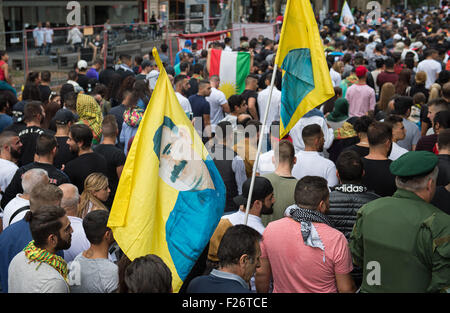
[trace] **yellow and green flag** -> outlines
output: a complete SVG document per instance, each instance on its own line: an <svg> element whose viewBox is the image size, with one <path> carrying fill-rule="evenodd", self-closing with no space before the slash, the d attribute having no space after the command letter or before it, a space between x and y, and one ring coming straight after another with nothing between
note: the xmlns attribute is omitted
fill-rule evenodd
<svg viewBox="0 0 450 313"><path fill-rule="evenodd" d="M167 264L171 271L173 280L172 284L174 292L177 292L211 237L223 213L225 205L225 187L222 179L209 154L178 101L172 86L155 48L153 54L160 71L156 85L133 142L122 173L109 218L108 223L119 246L130 260L149 254L156 254Z"/></svg>
<svg viewBox="0 0 450 313"><path fill-rule="evenodd" d="M321 40L317 23L309 0L288 0L285 13L275 62L284 72L282 86L282 95L280 113L280 138L282 138L287 134L303 115L335 95Z"/></svg>

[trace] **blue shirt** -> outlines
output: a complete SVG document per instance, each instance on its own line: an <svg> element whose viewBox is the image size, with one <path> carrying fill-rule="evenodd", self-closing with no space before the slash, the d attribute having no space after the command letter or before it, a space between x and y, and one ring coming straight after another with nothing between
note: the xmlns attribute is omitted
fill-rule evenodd
<svg viewBox="0 0 450 313"><path fill-rule="evenodd" d="M190 283L187 289L187 293L252 293L250 289L248 284L239 276L234 274L213 269L209 275L201 276L194 278Z"/></svg>
<svg viewBox="0 0 450 313"><path fill-rule="evenodd" d="M8 292L8 268L10 263L15 256L24 249L29 242L33 240L30 229L29 223L22 219L22 220L12 224L6 228L0 235L0 283L3 294ZM63 257L63 251L58 251L56 254L59 256Z"/></svg>
<svg viewBox="0 0 450 313"><path fill-rule="evenodd" d="M13 120L10 116L6 114L0 113L0 133L7 127L13 124Z"/></svg>

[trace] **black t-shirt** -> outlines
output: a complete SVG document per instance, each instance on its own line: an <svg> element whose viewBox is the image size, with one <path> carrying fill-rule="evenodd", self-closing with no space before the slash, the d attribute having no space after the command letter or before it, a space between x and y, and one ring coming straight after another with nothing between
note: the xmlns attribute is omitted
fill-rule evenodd
<svg viewBox="0 0 450 313"><path fill-rule="evenodd" d="M36 150L36 143L37 139L41 134L46 133L50 135L54 135L54 132L49 130L45 130L39 127L35 126L30 126L20 131L18 134L23 145L22 148L22 153L20 161L20 165L25 165L34 161L34 157Z"/></svg>
<svg viewBox="0 0 450 313"><path fill-rule="evenodd" d="M6 189L1 201L1 206L4 208L8 202L14 198L18 193L23 193L22 184L22 175L28 170L36 168L40 168L46 170L48 174L51 183L58 186L65 183L70 183L69 177L63 172L55 167L54 165L45 163L33 162L21 167L17 170L10 183Z"/></svg>
<svg viewBox="0 0 450 313"><path fill-rule="evenodd" d="M258 94L256 91L252 90L247 90L247 89L243 91L241 95L242 97L246 102L248 105L248 99L251 98L255 98L255 105L258 116L259 117L261 118L258 106L257 97L258 99ZM247 113L250 114L250 112L248 109Z"/></svg>
<svg viewBox="0 0 450 313"><path fill-rule="evenodd" d="M356 152L360 155L361 158L363 158L369 154L369 147L365 147L359 146L355 144L356 145L353 145L344 149L343 151L352 150Z"/></svg>
<svg viewBox="0 0 450 313"><path fill-rule="evenodd" d="M53 163L56 168L61 169L63 164L64 165L66 164L70 161L77 157L77 154L70 151L70 147L67 143L67 141L69 137L65 136L63 137L56 137L56 138L58 145L58 150Z"/></svg>
<svg viewBox="0 0 450 313"><path fill-rule="evenodd" d="M113 145L105 144L101 144L94 148L94 152L102 155L106 159L107 171L107 176L109 180L109 185L111 192L106 204L109 208L114 198L115 192L116 192L119 180L116 169L120 166L124 165L126 158L125 153L124 155L123 149L120 149Z"/></svg>
<svg viewBox="0 0 450 313"><path fill-rule="evenodd" d="M202 117L203 119L203 115L209 115L210 113L210 107L209 103L206 99L205 97L196 94L189 97L189 102L190 102L194 118L197 117ZM203 122L202 129L204 129L204 119Z"/></svg>
<svg viewBox="0 0 450 313"><path fill-rule="evenodd" d="M392 162L391 160L371 160L363 157L362 160L364 165L364 169L365 173L362 180L363 185L367 186L368 190L374 192L382 197L389 196L393 195L397 189L395 182L395 177L390 171L389 167Z"/></svg>
<svg viewBox="0 0 450 313"><path fill-rule="evenodd" d="M108 114L110 114L114 115L116 117L117 125L118 123L119 135L120 133L122 128L123 120L124 122L123 115L126 109L124 105L122 104L120 104L120 105L112 107Z"/></svg>
<svg viewBox="0 0 450 313"><path fill-rule="evenodd" d="M89 78L84 74L78 74L78 76L77 83L83 88L85 93L89 92L88 91Z"/></svg>
<svg viewBox="0 0 450 313"><path fill-rule="evenodd" d="M81 155L69 162L65 166L64 171L69 177L72 183L73 184L78 187L80 195L84 189L84 182L87 176L88 176L92 173L97 172L103 173L104 175L108 175L106 159L101 155L97 153L94 152Z"/></svg>

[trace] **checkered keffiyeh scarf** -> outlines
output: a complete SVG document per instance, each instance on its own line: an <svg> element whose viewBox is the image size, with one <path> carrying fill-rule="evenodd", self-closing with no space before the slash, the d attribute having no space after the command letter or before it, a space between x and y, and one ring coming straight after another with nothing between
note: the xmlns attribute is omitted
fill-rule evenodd
<svg viewBox="0 0 450 313"><path fill-rule="evenodd" d="M301 231L303 240L306 246L307 245L315 248L319 248L324 251L325 248L321 239L316 229L312 223L314 222L327 224L327 225L332 227L332 224L328 217L318 211L305 209L301 208L296 205L291 205L287 210L289 213L290 217L301 224Z"/></svg>
<svg viewBox="0 0 450 313"><path fill-rule="evenodd" d="M98 141L101 139L102 129L102 125L103 117L100 105L97 102L92 96L87 95L83 94L79 94L77 98L77 112L79 116L81 121L90 127L94 135L94 139Z"/></svg>

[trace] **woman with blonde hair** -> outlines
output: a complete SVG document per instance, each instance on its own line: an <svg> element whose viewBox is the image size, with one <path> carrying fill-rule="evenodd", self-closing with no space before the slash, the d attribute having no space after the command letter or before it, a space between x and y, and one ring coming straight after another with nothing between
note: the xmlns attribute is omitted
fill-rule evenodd
<svg viewBox="0 0 450 313"><path fill-rule="evenodd" d="M110 192L109 184L108 179L104 174L100 173L91 173L85 180L84 185L84 189L80 197L80 202L78 208L77 216L82 219L90 212L96 210L108 210L103 203L108 199Z"/></svg>
<svg viewBox="0 0 450 313"><path fill-rule="evenodd" d="M388 105L395 95L395 86L392 82L387 82L382 85L382 86L378 103L376 104L375 115L377 120L383 119L385 117L389 110Z"/></svg>
<svg viewBox="0 0 450 313"><path fill-rule="evenodd" d="M431 85L430 90L428 101L429 102L435 99L440 97L441 95L441 85L437 83L435 83Z"/></svg>

